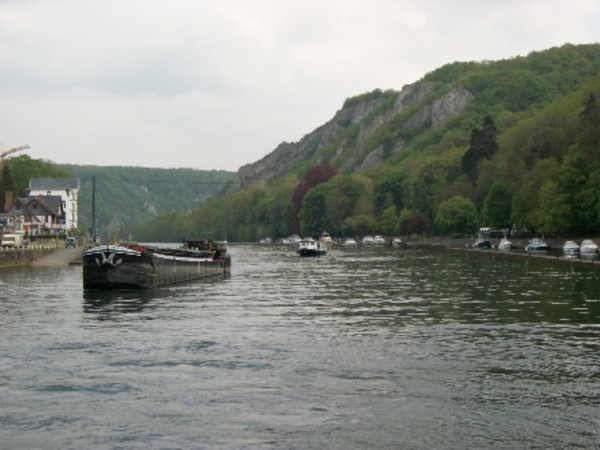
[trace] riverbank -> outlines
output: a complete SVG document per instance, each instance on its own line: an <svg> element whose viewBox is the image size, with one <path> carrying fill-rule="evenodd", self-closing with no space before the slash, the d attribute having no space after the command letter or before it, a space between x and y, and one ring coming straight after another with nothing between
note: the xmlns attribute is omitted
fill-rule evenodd
<svg viewBox="0 0 600 450"><path fill-rule="evenodd" d="M27 248L22 247L17 249L5 250L0 251L0 269L6 269L27 266L57 266L80 263L83 250L83 247L70 248L66 248L51 246L41 247Z"/></svg>
<svg viewBox="0 0 600 450"><path fill-rule="evenodd" d="M562 249L565 240L553 239L544 239L550 250L554 250L555 252L525 252L525 246L529 243L529 239L515 239L511 238L514 248L510 250L498 250L497 245L500 239L491 239L492 248L488 249L473 248L474 239L429 238L431 239L416 239L403 241L407 247L439 247L454 251L466 252L484 255L491 255L510 258L526 258L534 260L544 261L569 265L582 265L596 269L600 269L600 260L596 259L599 255L597 254L584 254L566 255L556 252ZM593 242L600 242L600 238L594 238Z"/></svg>
<svg viewBox="0 0 600 450"><path fill-rule="evenodd" d="M472 238L461 238L457 239L440 237L429 238L403 239L403 243L408 246L420 246L435 247L439 246L453 248L471 248L476 239ZM549 248L555 250L561 250L566 240L567 239L544 239ZM516 250L524 250L531 238L510 238ZM490 244L496 248L501 239L490 239ZM600 237L592 238L595 243L600 243ZM583 239L572 239L580 243Z"/></svg>

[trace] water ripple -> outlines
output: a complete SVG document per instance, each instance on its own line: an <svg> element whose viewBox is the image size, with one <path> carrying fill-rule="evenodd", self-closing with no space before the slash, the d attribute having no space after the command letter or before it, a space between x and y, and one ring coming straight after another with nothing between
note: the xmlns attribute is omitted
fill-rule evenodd
<svg viewBox="0 0 600 450"><path fill-rule="evenodd" d="M600 279L596 270L543 263L533 260L425 249L362 248L333 250L323 259L298 258L290 247L232 246L233 264L231 277L175 286L151 292L81 292L81 267L22 269L0 272L0 434L5 448L200 448L289 449L322 448L593 448L600 440L600 355Z"/></svg>

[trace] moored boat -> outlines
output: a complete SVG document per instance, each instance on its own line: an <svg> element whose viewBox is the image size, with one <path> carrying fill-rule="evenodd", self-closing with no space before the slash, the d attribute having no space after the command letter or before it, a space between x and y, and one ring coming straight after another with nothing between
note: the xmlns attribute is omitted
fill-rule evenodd
<svg viewBox="0 0 600 450"><path fill-rule="evenodd" d="M525 248L525 251L530 252L532 251L537 252L547 251L549 248L547 244L542 239L538 238L533 238L535 239L531 239Z"/></svg>
<svg viewBox="0 0 600 450"><path fill-rule="evenodd" d="M563 246L563 252L566 254L573 254L579 252L580 248L580 246L575 242L571 240L567 240Z"/></svg>
<svg viewBox="0 0 600 450"><path fill-rule="evenodd" d="M334 245L334 242L330 235L327 232L323 231L319 240L322 245Z"/></svg>
<svg viewBox="0 0 600 450"><path fill-rule="evenodd" d="M373 239L374 241L374 245L385 245L386 243L385 239L380 235L375 235Z"/></svg>
<svg viewBox="0 0 600 450"><path fill-rule="evenodd" d="M288 237L281 240L281 243L285 245L299 245L299 243L303 240L297 234L293 234Z"/></svg>
<svg viewBox="0 0 600 450"><path fill-rule="evenodd" d="M514 247L513 242L508 239L505 237L506 238L502 238L498 244L498 249L501 250L509 250L513 248Z"/></svg>
<svg viewBox="0 0 600 450"><path fill-rule="evenodd" d="M587 239L588 240L583 240L580 246L580 252L583 253L598 253L598 246L594 241Z"/></svg>
<svg viewBox="0 0 600 450"><path fill-rule="evenodd" d="M355 247L357 246L357 242L352 238L346 238L341 245L343 246L350 247Z"/></svg>
<svg viewBox="0 0 600 450"><path fill-rule="evenodd" d="M224 275L230 271L231 260L224 247L215 247L208 241L189 241L184 247L163 249L138 245L100 245L87 249L83 254L83 287L87 290L150 289L212 276Z"/></svg>
<svg viewBox="0 0 600 450"><path fill-rule="evenodd" d="M362 242L363 245L374 245L375 243L373 236L369 235L367 235L363 237Z"/></svg>
<svg viewBox="0 0 600 450"><path fill-rule="evenodd" d="M491 248L491 244L489 240L489 239L478 238L473 244L473 248L478 248L482 249L484 248L488 249Z"/></svg>
<svg viewBox="0 0 600 450"><path fill-rule="evenodd" d="M398 248L406 246L406 245L402 240L401 238L397 237L392 239L392 246L396 248Z"/></svg>

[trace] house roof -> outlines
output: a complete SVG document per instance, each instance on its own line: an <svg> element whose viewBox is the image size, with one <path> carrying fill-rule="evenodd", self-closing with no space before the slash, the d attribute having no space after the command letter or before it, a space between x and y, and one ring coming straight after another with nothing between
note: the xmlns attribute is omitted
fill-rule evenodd
<svg viewBox="0 0 600 450"><path fill-rule="evenodd" d="M10 206L8 212L14 214L24 215L35 216L33 212L29 207L27 199L21 198L16 198Z"/></svg>
<svg viewBox="0 0 600 450"><path fill-rule="evenodd" d="M79 189L79 182L78 178L30 178L29 189L32 190L58 190L75 189Z"/></svg>
<svg viewBox="0 0 600 450"><path fill-rule="evenodd" d="M31 196L27 198L17 198L10 207L9 212L16 213L17 211L17 205L20 205L22 214L31 216L33 218L39 215L49 215L58 216L62 210L61 206L62 204L61 196ZM34 204L38 205L40 209L34 208Z"/></svg>
<svg viewBox="0 0 600 450"><path fill-rule="evenodd" d="M54 215L59 214L62 209L62 196L53 196L49 195L43 196L39 196L28 196L26 201L28 206L35 202L36 202L50 213Z"/></svg>

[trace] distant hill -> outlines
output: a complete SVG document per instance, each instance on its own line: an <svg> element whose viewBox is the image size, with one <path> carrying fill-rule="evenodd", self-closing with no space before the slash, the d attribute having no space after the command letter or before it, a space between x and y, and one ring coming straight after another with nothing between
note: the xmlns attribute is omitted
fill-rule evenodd
<svg viewBox="0 0 600 450"><path fill-rule="evenodd" d="M92 207L92 190L94 176L96 188L96 216L100 228L114 234L125 227L149 221L156 217L173 211L192 210L201 205L222 188L224 184L233 179L233 172L211 170L207 171L191 169L165 169L134 167L114 167L62 164L56 165L80 180L79 214L81 227L91 227Z"/></svg>

